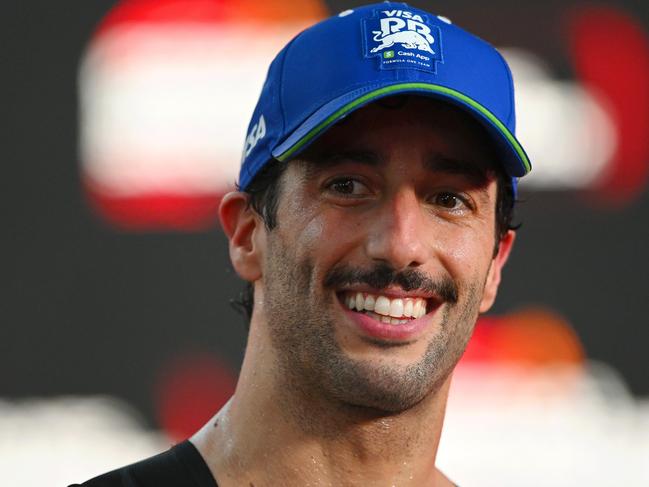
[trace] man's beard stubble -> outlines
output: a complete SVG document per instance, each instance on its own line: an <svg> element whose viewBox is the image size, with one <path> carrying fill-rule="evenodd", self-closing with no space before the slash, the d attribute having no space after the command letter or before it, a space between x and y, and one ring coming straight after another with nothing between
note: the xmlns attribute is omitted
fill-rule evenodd
<svg viewBox="0 0 649 487"><path fill-rule="evenodd" d="M478 285L474 283L464 289L448 277L435 281L416 269L398 272L383 263L367 271L341 266L331 269L324 278L323 292L319 293L312 263L308 260L297 262L288 252L288 248L276 241L272 252L268 257L264 296L270 336L274 348L278 373L287 386L312 397L319 395L347 405L370 408L387 413L398 413L413 407L432 392L438 390L449 375L462 354L471 335L477 318L480 296ZM337 305L335 291L343 285L364 284L380 290L391 284L399 285L407 291L435 292L444 302L437 312L442 314L439 330L421 358L407 367L391 364L389 359L374 361L354 359L345 354L336 341L333 310ZM463 293L465 303L460 302Z"/></svg>

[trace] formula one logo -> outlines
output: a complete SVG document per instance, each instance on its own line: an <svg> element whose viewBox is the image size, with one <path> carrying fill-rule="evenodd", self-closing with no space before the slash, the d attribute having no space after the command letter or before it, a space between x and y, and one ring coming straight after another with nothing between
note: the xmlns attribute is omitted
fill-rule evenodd
<svg viewBox="0 0 649 487"><path fill-rule="evenodd" d="M380 65L381 69L404 68L415 68L435 72L435 62L442 62L441 43L441 36L439 28L427 22L426 17L409 11L401 10L377 10L372 18L363 20L365 47L365 57L380 57Z"/></svg>

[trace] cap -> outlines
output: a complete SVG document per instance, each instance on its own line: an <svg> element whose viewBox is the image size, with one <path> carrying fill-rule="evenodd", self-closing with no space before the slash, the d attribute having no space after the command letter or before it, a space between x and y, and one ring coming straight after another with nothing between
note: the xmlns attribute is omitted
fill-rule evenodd
<svg viewBox="0 0 649 487"><path fill-rule="evenodd" d="M515 135L514 87L510 69L501 54L490 44L451 23L448 19L411 7L404 3L385 2L347 10L314 25L299 34L281 50L270 66L267 77L248 129L239 178L239 188L244 191L262 168L274 159L284 161L293 158L335 123L355 110L377 99L398 94L418 94L445 100L467 111L484 126L494 143L501 163L516 187L516 179L531 171L530 161Z"/></svg>

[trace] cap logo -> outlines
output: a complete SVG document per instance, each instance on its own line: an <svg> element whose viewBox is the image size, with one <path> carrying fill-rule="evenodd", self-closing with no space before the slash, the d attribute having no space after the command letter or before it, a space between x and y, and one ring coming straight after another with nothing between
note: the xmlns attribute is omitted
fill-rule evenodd
<svg viewBox="0 0 649 487"><path fill-rule="evenodd" d="M440 29L436 26L429 24L424 16L403 10L379 10L374 12L374 17L363 19L365 58L380 57L380 69L407 68L414 68L432 72L435 72L435 62L442 61Z"/></svg>

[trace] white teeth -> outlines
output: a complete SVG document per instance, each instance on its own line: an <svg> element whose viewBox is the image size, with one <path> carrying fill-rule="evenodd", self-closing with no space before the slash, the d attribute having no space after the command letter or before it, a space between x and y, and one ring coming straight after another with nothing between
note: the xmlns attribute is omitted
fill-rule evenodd
<svg viewBox="0 0 649 487"><path fill-rule="evenodd" d="M414 317L419 319L422 306L421 305L421 301L418 300L414 302L413 308L413 312L412 316L414 316Z"/></svg>
<svg viewBox="0 0 649 487"><path fill-rule="evenodd" d="M390 300L384 296L380 296L376 298L374 311L379 314L386 315L386 316L390 314Z"/></svg>
<svg viewBox="0 0 649 487"><path fill-rule="evenodd" d="M426 301L422 298L400 298L390 299L386 296L366 294L359 292L351 292L345 294L344 303L350 310L365 311L369 312L367 314L386 323L398 324L407 322L409 318L418 319L426 314ZM389 318L398 319L398 323L391 320ZM387 317L387 321L382 318Z"/></svg>
<svg viewBox="0 0 649 487"><path fill-rule="evenodd" d="M390 324L392 319L388 316L381 316L381 321L384 323Z"/></svg>
<svg viewBox="0 0 649 487"><path fill-rule="evenodd" d="M396 318L402 317L404 314L404 304L402 299L395 299L391 300L390 305L389 315Z"/></svg>
<svg viewBox="0 0 649 487"><path fill-rule="evenodd" d="M404 316L408 316L412 317L416 315L413 314L414 305L413 300L409 299L408 298L405 302L403 314Z"/></svg>
<svg viewBox="0 0 649 487"><path fill-rule="evenodd" d="M359 292L359 293L356 294L355 301L356 310L361 311L364 309L364 301L363 294Z"/></svg>

